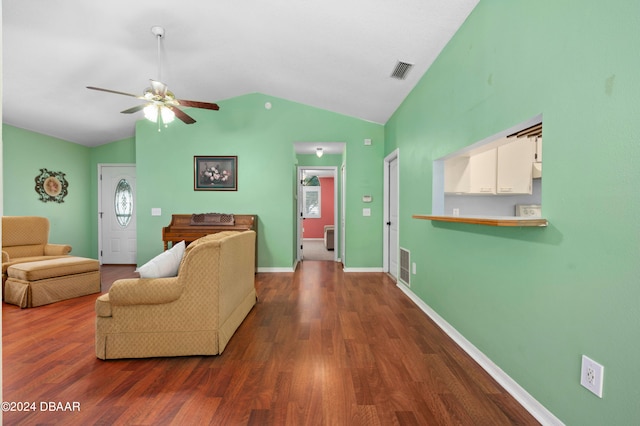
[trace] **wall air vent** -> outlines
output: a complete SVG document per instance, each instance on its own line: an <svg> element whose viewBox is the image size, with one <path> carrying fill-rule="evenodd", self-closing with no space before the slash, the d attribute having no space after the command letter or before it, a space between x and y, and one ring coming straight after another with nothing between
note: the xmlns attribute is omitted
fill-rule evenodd
<svg viewBox="0 0 640 426"><path fill-rule="evenodd" d="M410 252L404 248L400 248L400 272L399 276L400 280L410 287Z"/></svg>
<svg viewBox="0 0 640 426"><path fill-rule="evenodd" d="M401 80L405 80L406 76L412 67L414 65L412 64L400 61L399 60L396 66L391 75L392 78L395 78Z"/></svg>

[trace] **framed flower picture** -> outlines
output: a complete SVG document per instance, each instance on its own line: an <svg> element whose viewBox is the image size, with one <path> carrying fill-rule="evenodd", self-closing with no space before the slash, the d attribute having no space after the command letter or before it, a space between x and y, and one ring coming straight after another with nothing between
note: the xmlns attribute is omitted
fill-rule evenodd
<svg viewBox="0 0 640 426"><path fill-rule="evenodd" d="M237 191L237 156L194 156L194 190L217 191Z"/></svg>

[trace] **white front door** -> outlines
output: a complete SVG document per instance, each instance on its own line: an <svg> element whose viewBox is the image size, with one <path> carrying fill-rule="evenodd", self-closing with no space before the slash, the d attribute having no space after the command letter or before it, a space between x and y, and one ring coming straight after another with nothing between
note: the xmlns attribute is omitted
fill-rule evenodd
<svg viewBox="0 0 640 426"><path fill-rule="evenodd" d="M399 251L398 240L398 158L397 157L389 161L389 211L388 234L388 247L389 273L396 279L398 275L398 253Z"/></svg>
<svg viewBox="0 0 640 426"><path fill-rule="evenodd" d="M135 165L111 165L105 164L99 166L99 252L101 264L136 264L137 259L136 252L136 205L135 201L136 175Z"/></svg>

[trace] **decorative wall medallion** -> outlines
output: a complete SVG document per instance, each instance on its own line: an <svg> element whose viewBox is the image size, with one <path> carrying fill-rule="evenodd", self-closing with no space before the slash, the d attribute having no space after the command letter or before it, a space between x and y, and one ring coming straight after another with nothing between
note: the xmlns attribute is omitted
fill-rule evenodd
<svg viewBox="0 0 640 426"><path fill-rule="evenodd" d="M40 201L45 202L51 201L59 203L64 202L64 198L68 193L68 183L63 172L57 172L49 171L45 168L40 170L41 174L35 177L35 189L40 197Z"/></svg>

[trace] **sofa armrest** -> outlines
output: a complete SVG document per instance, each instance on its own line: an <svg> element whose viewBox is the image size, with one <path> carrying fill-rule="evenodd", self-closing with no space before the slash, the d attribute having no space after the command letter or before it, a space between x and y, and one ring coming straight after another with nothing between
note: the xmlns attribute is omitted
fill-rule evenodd
<svg viewBox="0 0 640 426"><path fill-rule="evenodd" d="M142 278L122 279L114 282L109 291L109 300L112 305L140 305L144 304L149 305L169 303L178 299L182 295L183 287L179 282L177 277L171 277L169 278Z"/></svg>
<svg viewBox="0 0 640 426"><path fill-rule="evenodd" d="M103 294L96 299L95 308L96 315L99 317L111 317L112 315L111 306L108 293Z"/></svg>
<svg viewBox="0 0 640 426"><path fill-rule="evenodd" d="M59 244L46 244L44 248L44 255L48 256L59 255L66 255L70 253L72 249L73 248L69 245Z"/></svg>
<svg viewBox="0 0 640 426"><path fill-rule="evenodd" d="M9 262L10 258L9 259L9 254L5 251L3 249L2 254L2 263L4 263Z"/></svg>

